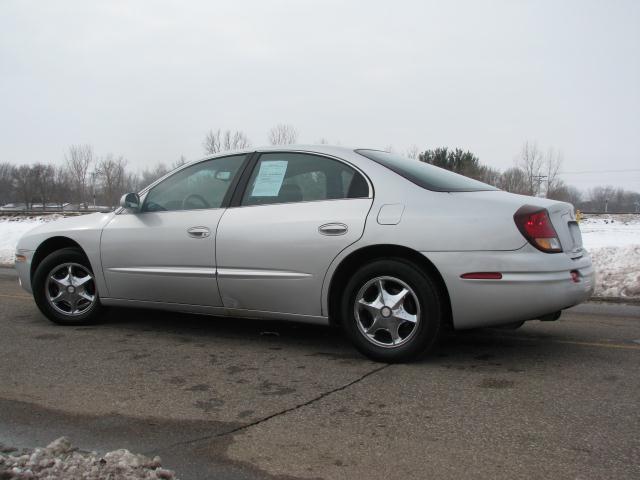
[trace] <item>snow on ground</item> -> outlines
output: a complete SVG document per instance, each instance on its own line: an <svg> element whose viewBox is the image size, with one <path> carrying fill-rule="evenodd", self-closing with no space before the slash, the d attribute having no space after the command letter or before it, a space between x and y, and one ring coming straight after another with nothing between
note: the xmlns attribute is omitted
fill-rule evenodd
<svg viewBox="0 0 640 480"><path fill-rule="evenodd" d="M640 298L640 214L617 215L608 215L586 216L580 223L584 246L591 254L596 274L596 282L595 295L603 297L635 297Z"/></svg>
<svg viewBox="0 0 640 480"><path fill-rule="evenodd" d="M16 244L22 235L33 228L45 222L60 218L60 215L48 215L44 216L24 217L21 216L9 217L0 217L0 265L5 264L13 264Z"/></svg>
<svg viewBox="0 0 640 480"><path fill-rule="evenodd" d="M17 451L0 445L0 478L20 480L35 479L84 479L88 480L111 479L128 479L132 480L143 479L165 479L170 480L176 478L174 472L161 468L160 457L150 459L144 456L134 454L124 449L117 450L100 455L94 452L80 452L72 447L68 439L61 437L50 444L45 448L39 448Z"/></svg>
<svg viewBox="0 0 640 480"><path fill-rule="evenodd" d="M609 297L640 297L640 215L635 214L613 215L587 215L580 224L585 248L590 251L597 274L595 295ZM0 264L13 264L15 247L20 236L36 226L60 217L58 214L48 216L22 217L0 217Z"/></svg>
<svg viewBox="0 0 640 480"><path fill-rule="evenodd" d="M583 239L583 243L586 248L591 251L595 249L606 247L624 247L635 244L640 244L640 214L613 214L609 215L588 215L583 218L579 224Z"/></svg>

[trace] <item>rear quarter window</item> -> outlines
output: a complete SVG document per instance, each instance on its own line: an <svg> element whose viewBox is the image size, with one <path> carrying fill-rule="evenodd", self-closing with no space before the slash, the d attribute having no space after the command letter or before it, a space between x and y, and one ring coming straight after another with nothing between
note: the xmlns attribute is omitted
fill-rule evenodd
<svg viewBox="0 0 640 480"><path fill-rule="evenodd" d="M409 159L387 152L375 150L359 149L357 153L386 167L410 181L423 188L434 191L445 192L493 191L499 189L487 184L447 170L416 160Z"/></svg>

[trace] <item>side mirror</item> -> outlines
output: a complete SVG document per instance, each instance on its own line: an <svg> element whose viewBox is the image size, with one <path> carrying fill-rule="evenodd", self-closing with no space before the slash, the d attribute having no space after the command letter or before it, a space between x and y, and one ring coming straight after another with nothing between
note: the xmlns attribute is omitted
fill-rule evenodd
<svg viewBox="0 0 640 480"><path fill-rule="evenodd" d="M127 193L122 196L120 200L120 206L126 209L137 211L140 209L140 199L137 193Z"/></svg>

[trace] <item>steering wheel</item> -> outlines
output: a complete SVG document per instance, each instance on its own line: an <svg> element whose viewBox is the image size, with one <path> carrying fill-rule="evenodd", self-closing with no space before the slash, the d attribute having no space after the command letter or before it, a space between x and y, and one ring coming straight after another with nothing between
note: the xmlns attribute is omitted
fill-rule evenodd
<svg viewBox="0 0 640 480"><path fill-rule="evenodd" d="M204 208L211 208L207 201L201 195L197 194L189 194L183 199L182 204L182 209L184 210L191 209L186 206L190 204L191 199L193 199L197 200L203 204Z"/></svg>

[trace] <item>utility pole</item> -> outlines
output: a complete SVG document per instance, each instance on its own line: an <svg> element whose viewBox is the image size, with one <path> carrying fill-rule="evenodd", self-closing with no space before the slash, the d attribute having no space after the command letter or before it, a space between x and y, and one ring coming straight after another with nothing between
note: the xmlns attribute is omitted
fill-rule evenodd
<svg viewBox="0 0 640 480"><path fill-rule="evenodd" d="M96 192L95 185L96 173L95 171L91 173L92 185L92 186L93 206L95 211L96 203Z"/></svg>
<svg viewBox="0 0 640 480"><path fill-rule="evenodd" d="M535 182L537 182L537 196L541 197L542 196L541 187L542 182L548 178L547 175L534 175L533 178ZM546 191L544 196L546 196Z"/></svg>

